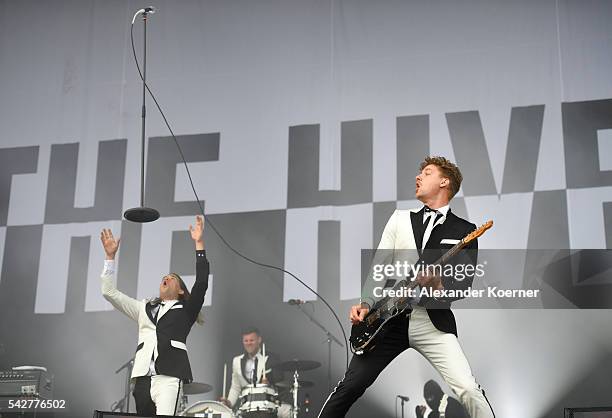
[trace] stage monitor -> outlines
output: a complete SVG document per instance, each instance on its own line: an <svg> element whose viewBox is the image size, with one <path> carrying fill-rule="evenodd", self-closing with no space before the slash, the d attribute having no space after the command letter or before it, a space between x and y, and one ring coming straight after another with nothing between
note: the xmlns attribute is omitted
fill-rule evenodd
<svg viewBox="0 0 612 418"><path fill-rule="evenodd" d="M110 412L94 410L93 418L170 418L173 416L163 415L156 415L152 416L146 415L139 415L134 413L116 412Z"/></svg>
<svg viewBox="0 0 612 418"><path fill-rule="evenodd" d="M588 408L566 408L564 413L565 418L612 418L612 407L592 407Z"/></svg>

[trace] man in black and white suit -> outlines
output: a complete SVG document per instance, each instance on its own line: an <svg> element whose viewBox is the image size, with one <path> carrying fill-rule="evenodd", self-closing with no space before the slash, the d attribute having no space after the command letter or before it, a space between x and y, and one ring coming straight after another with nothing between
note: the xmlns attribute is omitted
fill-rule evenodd
<svg viewBox="0 0 612 418"><path fill-rule="evenodd" d="M106 256L102 278L102 294L114 307L138 323L138 343L131 377L135 381L133 394L136 402L137 413L143 415L175 415L179 399L182 395L182 383L192 381L192 374L187 353L186 340L194 322L203 323L200 312L208 286L209 264L206 258L203 236L203 219L198 215L195 227L188 226L195 244L196 270L196 279L190 293L179 274L171 273L163 277L159 289L159 297L149 300L140 301L127 296L118 290L113 283L115 268L115 256L119 247L120 239L114 239L111 229L104 229L100 235Z"/></svg>
<svg viewBox="0 0 612 418"><path fill-rule="evenodd" d="M387 323L384 334L378 340L374 349L360 356L354 356L344 377L328 398L318 418L335 418L344 417L351 406L366 390L389 363L407 348L413 348L421 353L438 371L457 396L472 418L489 418L495 416L481 388L477 383L457 338L457 330L454 316L450 308L451 301L458 298L435 298L424 296L408 315L399 315ZM377 252L404 253L408 250L427 264L433 263L443 253L476 228L473 224L453 214L449 207L449 202L460 188L462 176L457 166L443 157L428 157L421 163L420 172L416 178L415 197L423 203L423 207L410 210L396 210L390 218L384 230ZM472 284L473 274L468 275L461 280L451 277L420 274L416 279L421 288L432 290L466 289ZM352 323L361 322L375 301L372 291L374 285L370 277L364 287L361 304L352 307L349 316ZM476 265L477 243L475 239L453 262Z"/></svg>
<svg viewBox="0 0 612 418"><path fill-rule="evenodd" d="M264 357L262 350L262 346L263 340L260 331L254 327L250 327L243 330L242 335L242 341L244 353L234 357L232 361L232 372L231 383L229 393L227 398L222 397L218 399L229 407L236 409L244 389L252 386L254 381L260 385L269 385L273 387L277 383L283 379L283 372L271 367L279 364L279 359L277 355L268 351ZM291 405L283 401L278 407L275 415L279 418L289 418L291 415Z"/></svg>

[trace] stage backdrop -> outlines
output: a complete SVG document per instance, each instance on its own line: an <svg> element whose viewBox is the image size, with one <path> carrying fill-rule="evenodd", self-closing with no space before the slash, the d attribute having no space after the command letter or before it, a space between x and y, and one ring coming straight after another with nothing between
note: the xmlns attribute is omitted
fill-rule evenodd
<svg viewBox="0 0 612 418"><path fill-rule="evenodd" d="M176 147L152 101L148 99L146 203L160 211L163 218L144 227L121 220L123 210L139 205L141 87L130 47L130 22L135 10L151 4L159 8L148 23L148 80L177 135L208 216L228 242L251 258L291 270L330 301L348 330L347 311L360 297L360 249L375 246L392 209L415 207L414 178L424 155L442 154L459 163L465 179L452 210L478 224L493 218L496 227L480 240L481 249L611 249L612 240L612 2L603 0L449 1L232 0L200 1L4 1L0 1L0 319L1 366L44 365L55 375L55 399L67 399L69 417L89 416L94 408L105 409L123 393L123 375L113 372L133 355L136 345L136 325L113 309L99 294L103 254L98 238L101 228L110 227L123 239L119 257L118 288L139 299L155 295L162 276L172 270L193 281L194 253L187 229L198 209ZM563 407L610 404L612 345L608 310L575 310L571 292L562 296L567 309L527 309L456 310L460 340L476 375L500 417L520 418L559 417ZM207 322L193 328L188 344L195 380L213 384L216 391L189 401L219 397L223 364L241 351L240 328L253 324L261 329L270 349L283 357L322 361L323 367L302 376L318 384L308 392L316 410L326 397L327 336L301 312L285 302L292 297L313 301L304 308L338 337L342 334L323 304L290 277L246 262L230 251L208 226L205 239L211 264L211 284L203 311ZM441 379L420 355L410 350L393 362L353 410L352 417L393 416L395 394L409 395L408 412L424 402L421 389L428 378ZM583 277L571 286L584 297L611 297L610 260L592 277ZM344 374L344 349L332 346L333 382ZM134 35L138 58L142 58L142 20L136 20ZM490 279L500 284L520 276L520 266Z"/></svg>

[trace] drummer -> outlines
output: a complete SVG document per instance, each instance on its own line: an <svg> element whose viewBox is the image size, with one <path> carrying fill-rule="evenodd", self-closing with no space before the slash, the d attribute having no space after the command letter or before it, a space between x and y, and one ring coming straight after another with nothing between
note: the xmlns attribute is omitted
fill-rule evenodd
<svg viewBox="0 0 612 418"><path fill-rule="evenodd" d="M219 400L228 406L234 408L240 396L243 389L252 386L255 381L257 385L265 385L272 386L283 378L282 372L271 368L272 365L278 363L278 357L266 350L265 357L262 352L262 344L263 340L260 331L254 327L246 328L242 333L242 344L244 349L244 353L233 358L232 365L232 376L230 390L227 398L221 397ZM291 415L291 406L286 403L281 403L277 411L277 418L289 418Z"/></svg>

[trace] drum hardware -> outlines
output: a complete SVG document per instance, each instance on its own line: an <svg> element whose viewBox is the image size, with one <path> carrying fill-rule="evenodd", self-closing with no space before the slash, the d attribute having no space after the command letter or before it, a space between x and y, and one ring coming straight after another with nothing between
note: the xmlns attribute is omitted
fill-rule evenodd
<svg viewBox="0 0 612 418"><path fill-rule="evenodd" d="M293 396L293 401L292 416L293 418L297 418L298 417L299 409L298 401L299 381L299 374L297 368L294 372L294 379L292 392Z"/></svg>
<svg viewBox="0 0 612 418"><path fill-rule="evenodd" d="M236 417L230 408L220 402L206 400L208 401L200 401L195 403L184 410L179 416L213 418L234 418Z"/></svg>
<svg viewBox="0 0 612 418"><path fill-rule="evenodd" d="M196 382L192 382L183 385L182 395L179 400L177 408L177 413L181 413L187 410L189 404L188 399L188 395L201 394L209 392L214 388L210 385L205 383Z"/></svg>
<svg viewBox="0 0 612 418"><path fill-rule="evenodd" d="M206 393L212 391L213 387L211 385L204 383L196 382L192 382L190 383L184 384L183 389L183 393L186 395L201 394Z"/></svg>
<svg viewBox="0 0 612 418"><path fill-rule="evenodd" d="M294 384L294 382L288 381L282 381L274 384L278 387L281 388L285 388L292 389ZM314 382L310 381L302 380L298 380L298 384L300 388L309 388L314 386Z"/></svg>
<svg viewBox="0 0 612 418"><path fill-rule="evenodd" d="M286 387L290 387L293 398L292 412L291 415L293 418L297 418L300 409L298 401L298 396L300 387L308 387L312 386L312 382L302 381L299 378L299 371L306 371L315 369L321 366L320 362L308 360L300 360L296 359L280 363L274 367L278 370L285 371L293 371L293 383L285 382ZM280 383L279 387L283 387L284 385Z"/></svg>
<svg viewBox="0 0 612 418"><path fill-rule="evenodd" d="M288 361L282 362L273 367L279 370L284 371L306 371L315 369L321 366L320 362L308 360L301 360L295 359Z"/></svg>

